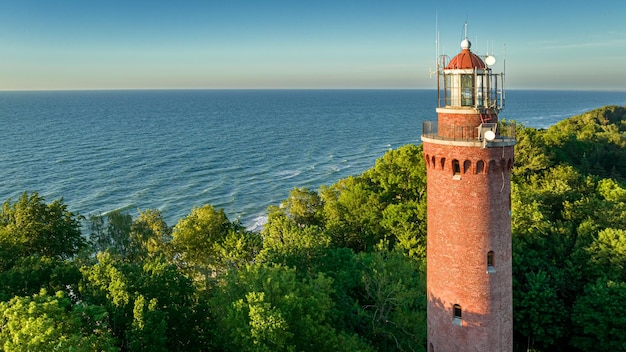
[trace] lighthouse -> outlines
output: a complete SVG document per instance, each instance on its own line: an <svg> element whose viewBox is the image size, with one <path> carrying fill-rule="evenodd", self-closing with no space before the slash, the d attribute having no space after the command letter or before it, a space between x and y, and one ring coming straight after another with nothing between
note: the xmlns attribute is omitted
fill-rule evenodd
<svg viewBox="0 0 626 352"><path fill-rule="evenodd" d="M513 350L511 230L511 189L510 180L514 157L515 127L498 121L498 113L504 106L504 73L494 74L491 68L496 62L493 56L478 56L471 51L471 44L466 35L461 44L461 51L449 61L445 55L438 57L438 92L437 121L424 122L422 138L427 170L427 238L428 352L483 351L501 352Z"/></svg>

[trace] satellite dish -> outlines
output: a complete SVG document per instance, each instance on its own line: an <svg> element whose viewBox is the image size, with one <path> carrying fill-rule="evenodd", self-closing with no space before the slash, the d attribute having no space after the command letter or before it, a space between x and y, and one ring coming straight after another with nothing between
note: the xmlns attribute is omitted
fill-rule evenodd
<svg viewBox="0 0 626 352"><path fill-rule="evenodd" d="M492 141L494 140L496 136L494 132L490 130L489 130L484 133L484 137L486 141Z"/></svg>
<svg viewBox="0 0 626 352"><path fill-rule="evenodd" d="M496 60L494 56L488 55L485 59L485 63L490 66L495 64Z"/></svg>

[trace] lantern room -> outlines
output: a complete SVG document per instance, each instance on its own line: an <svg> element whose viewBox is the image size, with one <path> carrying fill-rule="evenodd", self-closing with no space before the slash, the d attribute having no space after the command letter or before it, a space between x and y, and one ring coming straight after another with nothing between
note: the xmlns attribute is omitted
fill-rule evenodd
<svg viewBox="0 0 626 352"><path fill-rule="evenodd" d="M498 111L504 107L504 91L503 87L504 79L504 73L496 74L492 73L490 66L495 64L495 57L488 55L482 58L470 51L471 43L467 37L461 42L461 52L448 61L445 55L441 56L438 63L438 108L472 108L484 111L488 109Z"/></svg>

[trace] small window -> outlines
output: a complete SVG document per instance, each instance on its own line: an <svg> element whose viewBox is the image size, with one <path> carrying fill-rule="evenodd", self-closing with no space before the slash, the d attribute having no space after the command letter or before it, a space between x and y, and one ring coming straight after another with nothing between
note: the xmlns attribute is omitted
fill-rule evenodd
<svg viewBox="0 0 626 352"><path fill-rule="evenodd" d="M460 175L461 171L460 169L460 165L458 160L454 159L452 162L453 174L456 175Z"/></svg>
<svg viewBox="0 0 626 352"><path fill-rule="evenodd" d="M465 160L464 163L464 168L463 172L464 174L468 173L469 170L470 172L471 165L471 161L469 160Z"/></svg>
<svg viewBox="0 0 626 352"><path fill-rule="evenodd" d="M454 318L458 318L461 319L462 317L462 310L460 305L456 304L454 306Z"/></svg>
<svg viewBox="0 0 626 352"><path fill-rule="evenodd" d="M453 307L453 322L455 325L462 326L462 310L460 305L456 304Z"/></svg>
<svg viewBox="0 0 626 352"><path fill-rule="evenodd" d="M492 159L489 163L488 169L488 173L493 174L497 172L496 167L496 162L493 160Z"/></svg>
<svg viewBox="0 0 626 352"><path fill-rule="evenodd" d="M489 251L487 254L487 273L492 274L490 273L495 273L494 258L494 253L493 251Z"/></svg>
<svg viewBox="0 0 626 352"><path fill-rule="evenodd" d="M483 173L484 171L484 162L481 160L477 162L476 167L476 173L479 174Z"/></svg>

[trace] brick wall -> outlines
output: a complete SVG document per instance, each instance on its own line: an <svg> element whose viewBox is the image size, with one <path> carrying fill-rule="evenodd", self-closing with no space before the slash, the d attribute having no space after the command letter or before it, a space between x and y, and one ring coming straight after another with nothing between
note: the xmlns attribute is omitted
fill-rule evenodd
<svg viewBox="0 0 626 352"><path fill-rule="evenodd" d="M430 143L424 142L424 154L427 164L428 237L427 241L428 322L429 343L437 351L512 351L512 294L510 188L510 173L513 163L513 146L486 148ZM462 319L454 321L453 316L453 307L456 303L462 308ZM493 270L488 273L487 256L489 251L493 251Z"/></svg>

